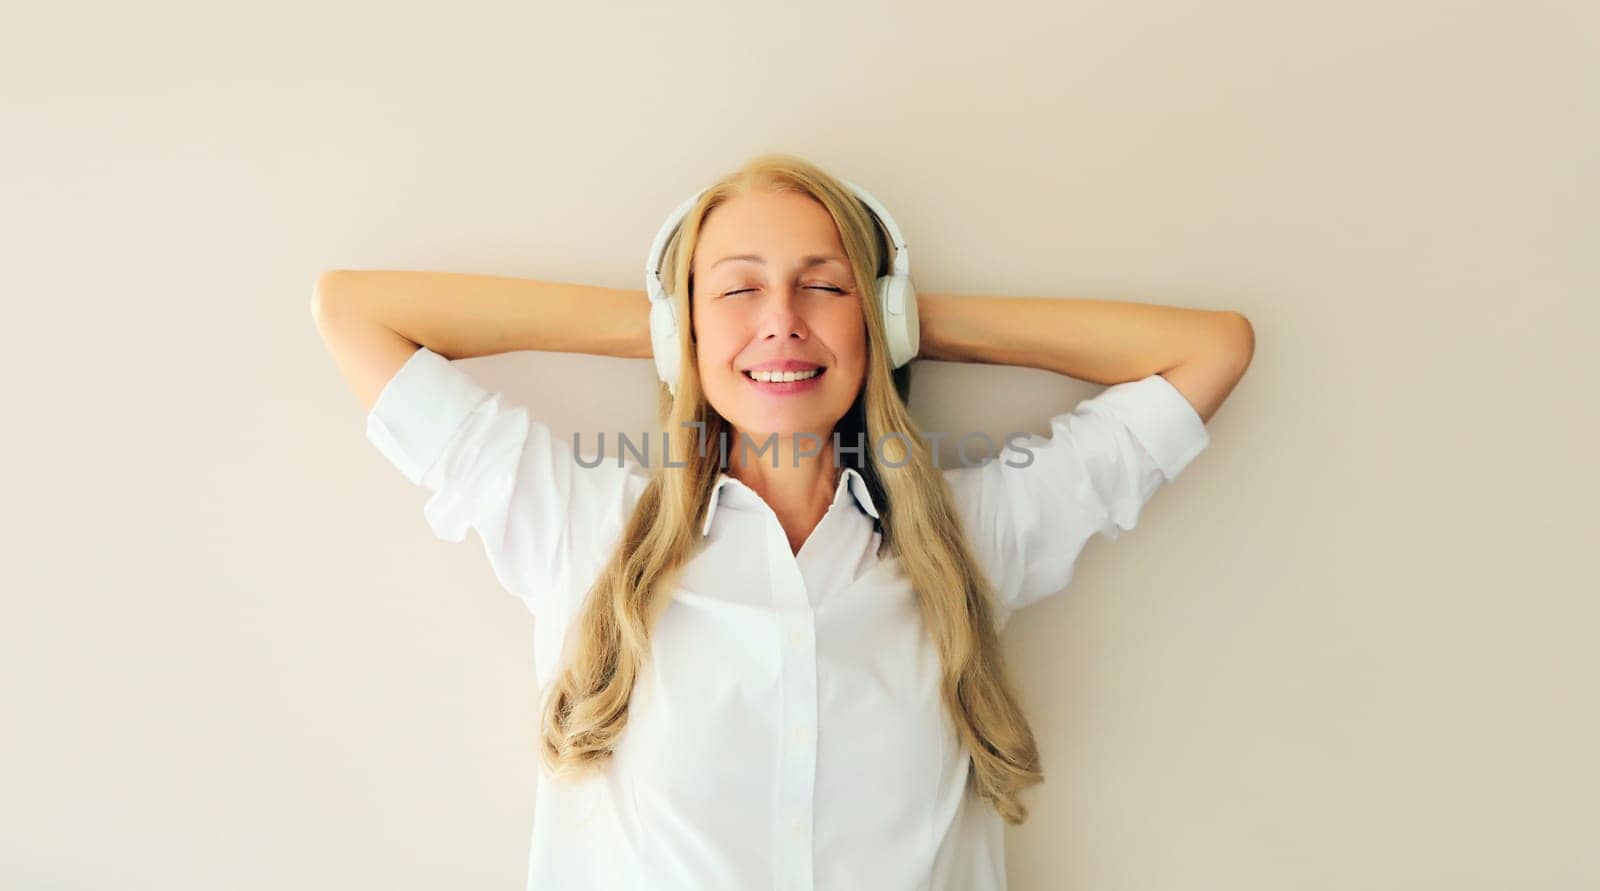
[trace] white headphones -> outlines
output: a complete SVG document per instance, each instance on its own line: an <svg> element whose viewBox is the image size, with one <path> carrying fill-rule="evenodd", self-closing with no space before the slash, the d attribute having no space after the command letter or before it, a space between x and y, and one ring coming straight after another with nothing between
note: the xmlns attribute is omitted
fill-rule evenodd
<svg viewBox="0 0 1600 891"><path fill-rule="evenodd" d="M910 278L910 263L905 242L893 218L877 200L862 188L846 180L841 180L876 217L893 243L894 257L890 272L876 279L876 292L888 341L892 367L899 368L916 356L920 348L920 330L915 294ZM662 225L651 247L645 274L647 294L651 302L650 324L655 362L659 376L675 397L681 355L675 309L660 276L666 244L704 192L700 192L684 201Z"/></svg>

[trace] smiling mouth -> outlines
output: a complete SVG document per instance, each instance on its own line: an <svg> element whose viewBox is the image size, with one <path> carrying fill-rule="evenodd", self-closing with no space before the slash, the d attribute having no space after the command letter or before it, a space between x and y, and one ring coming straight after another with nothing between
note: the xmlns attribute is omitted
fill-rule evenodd
<svg viewBox="0 0 1600 891"><path fill-rule="evenodd" d="M826 366L804 371L774 372L756 371L745 370L741 373L748 379L758 382L767 383L779 383L804 381L819 377L826 371Z"/></svg>

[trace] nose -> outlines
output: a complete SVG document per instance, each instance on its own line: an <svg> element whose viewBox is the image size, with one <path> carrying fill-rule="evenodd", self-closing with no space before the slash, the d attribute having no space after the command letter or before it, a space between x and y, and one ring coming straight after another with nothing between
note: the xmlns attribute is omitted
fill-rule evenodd
<svg viewBox="0 0 1600 891"><path fill-rule="evenodd" d="M798 300L802 296L795 286L785 283L772 288L761 319L758 333L761 340L781 339L793 337L803 340L810 335Z"/></svg>

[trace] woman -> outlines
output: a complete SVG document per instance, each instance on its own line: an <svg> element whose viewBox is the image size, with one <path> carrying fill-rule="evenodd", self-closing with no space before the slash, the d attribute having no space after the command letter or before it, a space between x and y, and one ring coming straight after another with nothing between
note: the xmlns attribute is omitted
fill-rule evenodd
<svg viewBox="0 0 1600 891"><path fill-rule="evenodd" d="M1005 887L1002 824L1027 818L1018 794L1043 779L1033 738L1005 670L997 634L1014 610L1063 589L1088 538L1132 530L1143 505L1209 445L1206 424L1249 365L1254 335L1241 314L1099 301L914 295L900 316L884 311L879 277L895 270L897 230L858 189L791 155L761 155L692 199L662 250L655 341L647 292L464 274L335 270L319 280L315 318L349 386L368 409L368 437L411 481L432 491L424 512L437 536L455 542L476 528L499 580L535 614L545 777L536 805L529 887L560 889L996 889ZM634 459L593 461L499 393L490 393L448 360L529 348L660 360L662 428ZM922 358L1038 367L1111 386L1051 420L1051 436L975 464L970 439L959 444L961 465L942 471L933 448L955 455L960 435L924 435L907 411L906 336Z"/></svg>

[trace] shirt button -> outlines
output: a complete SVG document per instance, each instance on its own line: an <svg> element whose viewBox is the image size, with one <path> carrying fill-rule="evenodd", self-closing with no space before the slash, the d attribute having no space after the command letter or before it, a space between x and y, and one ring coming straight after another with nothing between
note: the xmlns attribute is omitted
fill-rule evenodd
<svg viewBox="0 0 1600 891"><path fill-rule="evenodd" d="M804 824L798 819L792 821L789 828L790 833L794 838L798 839L802 837L804 832Z"/></svg>
<svg viewBox="0 0 1600 891"><path fill-rule="evenodd" d="M804 742L807 737L807 730L803 727L796 727L793 732L793 738L798 742Z"/></svg>
<svg viewBox="0 0 1600 891"><path fill-rule="evenodd" d="M790 641L796 644L800 644L804 642L806 638L806 634L803 630L798 629L790 631Z"/></svg>

